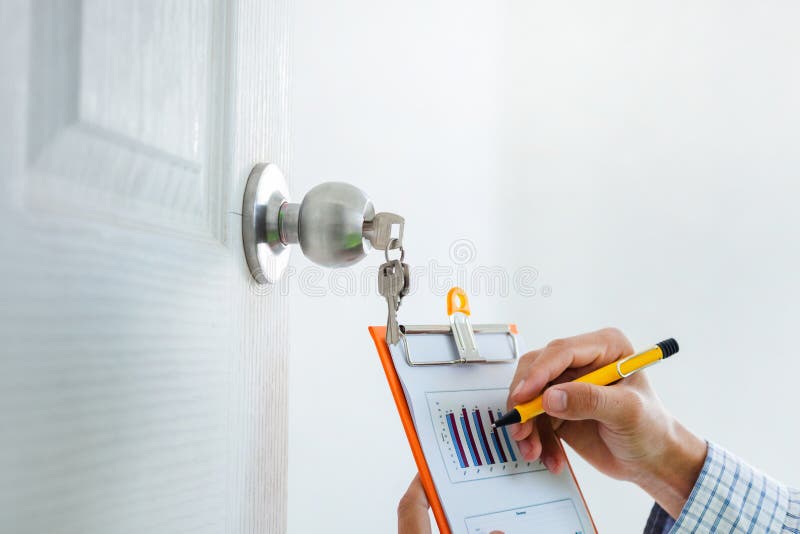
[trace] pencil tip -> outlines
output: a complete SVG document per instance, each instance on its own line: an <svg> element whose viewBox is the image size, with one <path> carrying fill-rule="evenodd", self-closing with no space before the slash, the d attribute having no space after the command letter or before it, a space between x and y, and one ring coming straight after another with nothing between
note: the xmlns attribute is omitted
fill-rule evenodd
<svg viewBox="0 0 800 534"><path fill-rule="evenodd" d="M522 422L520 414L517 409L513 409L500 417L500 418L494 421L494 427L496 428L503 427L510 424Z"/></svg>

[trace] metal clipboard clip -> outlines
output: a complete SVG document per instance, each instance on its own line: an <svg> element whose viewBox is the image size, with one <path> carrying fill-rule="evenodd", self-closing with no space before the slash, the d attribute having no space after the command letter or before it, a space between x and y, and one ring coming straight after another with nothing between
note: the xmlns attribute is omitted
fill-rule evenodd
<svg viewBox="0 0 800 534"><path fill-rule="evenodd" d="M515 328L505 324L490 324L472 325L470 319L471 313L467 296L463 289L454 286L447 294L447 311L451 325L405 325L400 327L400 341L404 349L406 362L411 366L420 366L483 363L509 363L519 358L519 348ZM442 335L451 334L457 350L457 357L445 360L415 360L412 356L407 336L420 335L437 334ZM511 356L503 358L489 358L482 356L478 348L475 334L504 334L510 340Z"/></svg>

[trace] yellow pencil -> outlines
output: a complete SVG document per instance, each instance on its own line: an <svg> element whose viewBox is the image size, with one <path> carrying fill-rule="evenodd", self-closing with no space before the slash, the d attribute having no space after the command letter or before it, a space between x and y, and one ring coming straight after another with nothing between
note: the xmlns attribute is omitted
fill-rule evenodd
<svg viewBox="0 0 800 534"><path fill-rule="evenodd" d="M658 343L651 348L639 353L618 360L578 378L573 382L580 382L603 386L611 384L620 380L673 355L679 351L679 345L675 339L671 338ZM515 423L524 422L544 413L543 404L543 394L531 401L516 406L494 422L493 427L500 427Z"/></svg>

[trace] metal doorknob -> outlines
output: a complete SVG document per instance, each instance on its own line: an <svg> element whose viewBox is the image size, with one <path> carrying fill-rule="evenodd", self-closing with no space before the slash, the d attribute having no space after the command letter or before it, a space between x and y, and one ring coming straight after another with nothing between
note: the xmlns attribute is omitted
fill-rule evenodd
<svg viewBox="0 0 800 534"><path fill-rule="evenodd" d="M255 280L261 283L273 283L278 280L288 264L292 244L299 244L303 254L313 262L326 267L343 267L351 265L365 257L374 244L389 249L390 224L397 225L400 240L402 236L403 219L393 214L382 214L377 218L372 202L363 191L352 185L341 182L326 182L313 187L298 204L290 202L285 178L278 167L271 163L260 163L254 167L248 179L243 199L242 224L243 245L248 266ZM380 228L375 227L380 220Z"/></svg>

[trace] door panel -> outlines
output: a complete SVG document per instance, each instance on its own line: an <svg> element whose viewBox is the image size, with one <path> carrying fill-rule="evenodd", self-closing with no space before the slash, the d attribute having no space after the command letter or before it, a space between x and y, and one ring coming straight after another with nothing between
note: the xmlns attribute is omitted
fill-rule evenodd
<svg viewBox="0 0 800 534"><path fill-rule="evenodd" d="M42 209L60 209L104 218L221 237L221 175L210 172L223 139L213 122L223 110L224 46L218 46L226 34L223 2L148 2L114 3L74 0L54 3L42 0L33 3L29 83L30 87L28 145L31 201Z"/></svg>
<svg viewBox="0 0 800 534"><path fill-rule="evenodd" d="M288 169L286 3L145 1L108 3L90 1L3 3L0 27L3 42L0 110L11 127L0 132L0 192L0 426L0 532L279 532L285 530L286 434L285 394L287 331L285 298L253 286L241 253L240 206L244 180L255 161L271 160Z"/></svg>

